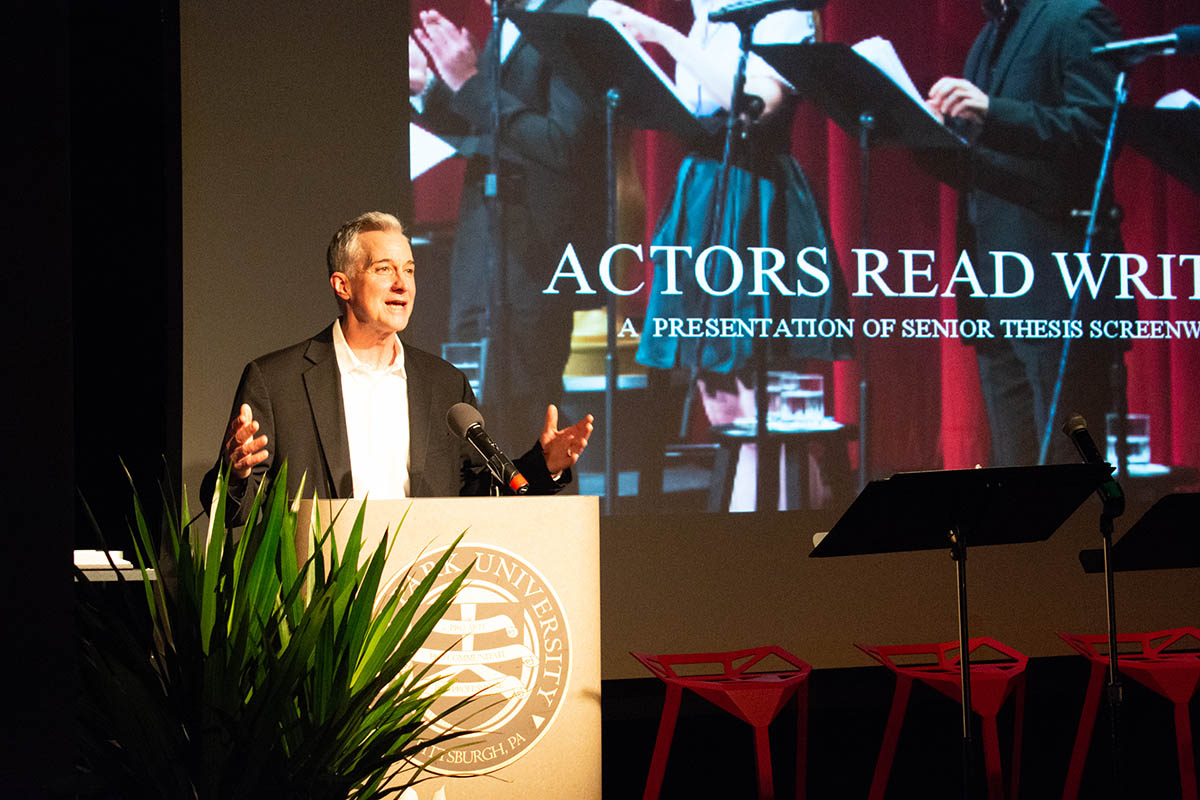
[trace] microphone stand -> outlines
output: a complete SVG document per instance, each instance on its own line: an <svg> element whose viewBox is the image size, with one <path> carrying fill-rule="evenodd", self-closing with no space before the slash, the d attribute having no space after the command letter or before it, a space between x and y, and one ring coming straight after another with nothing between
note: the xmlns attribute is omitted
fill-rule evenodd
<svg viewBox="0 0 1200 800"><path fill-rule="evenodd" d="M1102 495L1103 507L1099 526L1102 539L1109 659L1108 679L1106 689L1110 720L1111 761L1114 784L1120 785L1120 756L1118 720L1123 694L1118 668L1118 659L1114 573L1112 561L1112 543L1115 519L1124 511L1123 498L1115 499ZM1115 151L1116 137L1121 109L1127 98L1127 68L1124 64L1115 81L1113 105L1087 221L1083 251L1091 255L1100 221L1103 197ZM1119 350L1114 353L1110 373L1110 383L1117 420L1115 473L1123 476L1127 467L1126 414L1126 374L1122 356ZM1070 338L1064 338L1053 390L1040 446L1039 465L1046 462L1051 434L1057 412L1070 351ZM1070 319L1077 320L1083 288L1082 284L1072 301Z"/></svg>
<svg viewBox="0 0 1200 800"><path fill-rule="evenodd" d="M1120 788L1120 757L1118 720L1123 694L1118 667L1118 654L1115 600L1114 568L1112 550L1114 526L1114 520L1124 512L1126 498L1114 476L1099 487L1096 492L1102 502L1102 508L1099 525L1102 538L1103 568L1105 579L1106 616L1109 661L1108 678L1106 689L1110 720L1110 740L1112 773L1114 786ZM1077 435L1070 430L1071 420L1062 429L1076 444L1084 463L1099 463L1103 460L1085 429L1081 434L1091 446L1082 445Z"/></svg>
<svg viewBox="0 0 1200 800"><path fill-rule="evenodd" d="M1111 761L1114 784L1120 786L1119 716L1123 693L1119 674L1115 601L1115 586L1112 552L1114 521L1124 510L1123 498L1113 498L1102 495L1103 507L1099 526L1102 539L1109 659L1108 679L1106 689L1110 720ZM1084 252L1088 254L1092 252L1101 214L1100 209L1114 154L1120 111L1127 97L1127 70L1123 68L1116 79L1113 104L1098 175L1095 184L1085 233ZM1127 465L1125 371L1122 355L1119 350L1114 353L1110 374L1110 382L1117 419L1116 475L1124 475ZM1050 437L1056 416L1070 351L1070 338L1064 338L1058 368L1040 448L1039 465L1046 462ZM1081 286L1072 301L1070 320L1077 319L1083 287Z"/></svg>
<svg viewBox="0 0 1200 800"><path fill-rule="evenodd" d="M1105 582L1106 614L1109 654L1108 680L1106 690L1110 719L1110 738L1112 773L1115 786L1120 787L1120 754L1118 725L1120 708L1123 700L1123 692L1118 669L1118 657L1114 573L1112 550L1114 521L1124 510L1124 498L1114 499L1104 499L1100 520L1100 529L1102 540Z"/></svg>

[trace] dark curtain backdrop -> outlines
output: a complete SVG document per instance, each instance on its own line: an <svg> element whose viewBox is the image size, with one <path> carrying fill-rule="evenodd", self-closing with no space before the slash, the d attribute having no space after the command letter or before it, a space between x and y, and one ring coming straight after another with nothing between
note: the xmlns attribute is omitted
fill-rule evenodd
<svg viewBox="0 0 1200 800"><path fill-rule="evenodd" d="M832 413L841 421L858 421L859 364L864 364L870 384L871 471L879 473L908 468L958 468L988 463L989 438L972 348L958 340L873 339L864 347L860 336L859 359L830 365L812 364L831 381ZM976 0L927 0L888 6L888 13L863 0L831 0L823 13L824 40L852 43L877 34L890 40L922 92L942 75L958 75L967 52L984 19ZM884 148L871 152L870 245L895 259L900 249L936 249L938 279L945 285L955 264L955 193L921 172L907 153ZM1137 341L1127 356L1130 411L1151 414L1153 459L1158 463L1200 465L1200 420L1195 413L1195 397L1200 379L1200 342L1193 340ZM1127 216L1123 229L1127 250L1152 258L1147 287L1160 292L1156 253L1200 253L1200 198L1129 147L1122 152L1115 168L1116 192ZM801 105L794 121L793 152L828 209L832 232L851 292L856 282L853 248L861 246L858 144L808 105ZM633 153L646 202L645 242L649 242L659 212L667 201L683 148L668 135L645 132L633 136ZM1183 87L1200 96L1200 58L1167 58L1148 61L1131 72L1131 105L1150 105L1165 92ZM1198 20L1194 0L1109 0L1128 37L1158 34ZM452 220L457 206L457 182L462 167L452 162L437 167L413 186L416 215L420 223ZM851 298L854 317L954 318L953 299L875 298ZM1175 266L1175 301L1138 301L1140 319L1200 319L1200 301L1186 299L1193 293L1193 275ZM488 7L478 0L438 0L432 3L456 20L464 20L482 41L488 29ZM642 0L632 5L685 30L691 21L690 4L679 0ZM1103 420L1090 421L1095 432L1103 430ZM674 67L664 58L662 64L670 75Z"/></svg>

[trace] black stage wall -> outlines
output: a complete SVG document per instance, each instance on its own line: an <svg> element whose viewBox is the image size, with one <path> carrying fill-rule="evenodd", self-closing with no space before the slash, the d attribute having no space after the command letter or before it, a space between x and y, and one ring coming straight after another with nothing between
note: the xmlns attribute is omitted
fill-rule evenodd
<svg viewBox="0 0 1200 800"><path fill-rule="evenodd" d="M4 44L10 93L5 133L8 251L4 314L10 331L5 347L4 563L3 637L9 680L0 784L6 796L39 797L47 783L65 776L71 763L71 712L76 682L72 642L71 548L99 546L78 500L84 496L116 547L123 547L130 492L120 458L152 496L157 477L165 473L178 482L180 411L179 203L178 20L176 5L148 0L123 0L111 3L22 3L6 12Z"/></svg>

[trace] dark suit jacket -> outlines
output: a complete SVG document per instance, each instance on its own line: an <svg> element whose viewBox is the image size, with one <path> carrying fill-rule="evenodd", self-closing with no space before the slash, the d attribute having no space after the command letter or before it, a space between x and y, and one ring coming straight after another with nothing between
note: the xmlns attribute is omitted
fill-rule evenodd
<svg viewBox="0 0 1200 800"><path fill-rule="evenodd" d="M293 495L300 487L301 475L305 475L304 494L330 498L350 498L354 492L340 381L331 325L310 339L256 359L245 367L234 400L231 417L244 402L249 404L262 433L268 436L269 459L254 468L248 480L230 486L227 515L232 525L242 523L264 474L273 478L286 458L288 465L288 491ZM474 403L474 396L466 377L448 362L405 343L404 353L408 387L410 438L410 487L412 496L486 495L491 480L479 458L448 428L444 416L453 403ZM528 479L533 493L554 494L571 479L568 471L556 482L548 472L538 443L514 463ZM209 505L221 458L205 477L200 490L203 503Z"/></svg>
<svg viewBox="0 0 1200 800"><path fill-rule="evenodd" d="M994 291L993 267L989 251L1018 251L1030 257L1036 273L1034 288L1020 299L978 301L962 297L968 316L986 313L989 317L1064 319L1071 303L1052 253L1081 251L1087 221L1070 217L1073 209L1089 209L1118 74L1112 63L1092 58L1090 48L1120 37L1119 25L1111 12L1096 0L1031 0L1023 7L996 60L988 93L990 107L979 137L968 156L959 216L960 246L970 250L985 292ZM986 28L969 52L963 77L981 84L988 52ZM1112 298L1118 291L1111 281L1101 288L1102 299L1093 303L1085 290L1081 319L1117 313ZM1119 247L1119 235L1112 231L1098 242L1096 253ZM1105 279L1116 278L1115 269Z"/></svg>

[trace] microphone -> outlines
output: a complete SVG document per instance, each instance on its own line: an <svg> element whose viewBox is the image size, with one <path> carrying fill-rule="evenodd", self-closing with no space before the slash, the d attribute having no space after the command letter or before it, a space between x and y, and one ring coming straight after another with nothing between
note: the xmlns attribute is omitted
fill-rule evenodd
<svg viewBox="0 0 1200 800"><path fill-rule="evenodd" d="M1063 424L1062 431L1072 440L1084 463L1106 464L1088 430L1086 421L1078 412L1071 414ZM1125 500L1122 488L1114 477L1110 477L1098 487L1097 492L1105 507L1105 513L1114 517L1123 513Z"/></svg>
<svg viewBox="0 0 1200 800"><path fill-rule="evenodd" d="M793 9L805 11L822 8L828 0L737 0L709 13L708 18L710 22L732 22L739 25L755 24L766 16L780 10Z"/></svg>
<svg viewBox="0 0 1200 800"><path fill-rule="evenodd" d="M483 428L484 421L479 411L467 403L459 402L450 407L446 416L447 425L455 435L468 441L484 460L493 477L501 484L506 486L516 495L526 494L529 490L529 483L512 462L495 443Z"/></svg>
<svg viewBox="0 0 1200 800"><path fill-rule="evenodd" d="M1148 57L1158 55L1188 55L1200 53L1200 25L1180 25L1171 33L1162 35L1117 41L1092 48L1091 52L1094 57L1119 59L1129 64L1136 64Z"/></svg>

